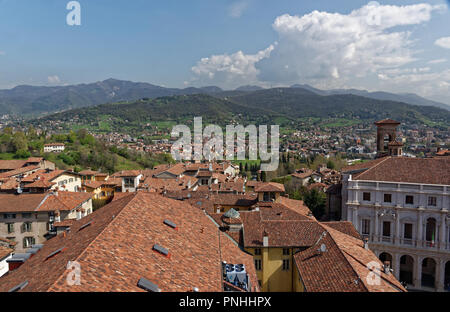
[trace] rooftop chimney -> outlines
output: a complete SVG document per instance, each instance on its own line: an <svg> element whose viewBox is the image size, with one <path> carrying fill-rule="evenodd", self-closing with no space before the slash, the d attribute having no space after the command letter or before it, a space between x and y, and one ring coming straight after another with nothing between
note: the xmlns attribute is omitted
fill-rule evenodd
<svg viewBox="0 0 450 312"><path fill-rule="evenodd" d="M264 247L268 247L269 245L269 239L268 234L264 229L263 236L263 245Z"/></svg>
<svg viewBox="0 0 450 312"><path fill-rule="evenodd" d="M384 267L383 265L384 271L385 274L390 274L391 270L390 265L390 261L384 261Z"/></svg>
<svg viewBox="0 0 450 312"><path fill-rule="evenodd" d="M369 249L368 238L365 238L364 241L364 249L368 250Z"/></svg>

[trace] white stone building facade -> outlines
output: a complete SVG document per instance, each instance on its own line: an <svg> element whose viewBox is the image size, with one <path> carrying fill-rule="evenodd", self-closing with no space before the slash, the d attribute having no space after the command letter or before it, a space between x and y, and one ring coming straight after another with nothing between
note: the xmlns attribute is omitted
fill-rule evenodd
<svg viewBox="0 0 450 312"><path fill-rule="evenodd" d="M352 174L343 174L342 203L342 219L351 221L360 234L369 241L369 247L384 261L389 261L397 279L406 283L409 290L450 291L450 185L429 184L353 179Z"/></svg>

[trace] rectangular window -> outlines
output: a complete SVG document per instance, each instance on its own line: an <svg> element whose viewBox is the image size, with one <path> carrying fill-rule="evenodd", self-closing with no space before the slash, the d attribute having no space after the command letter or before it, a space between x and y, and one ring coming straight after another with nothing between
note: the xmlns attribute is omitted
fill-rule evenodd
<svg viewBox="0 0 450 312"><path fill-rule="evenodd" d="M22 224L22 232L31 232L32 230L32 223L30 222L26 222Z"/></svg>
<svg viewBox="0 0 450 312"><path fill-rule="evenodd" d="M283 268L282 268L284 271L289 270L290 264L290 260L286 259L284 259L283 262Z"/></svg>
<svg viewBox="0 0 450 312"><path fill-rule="evenodd" d="M258 259L253 260L255 261L255 268L258 272L259 271L262 269L262 260Z"/></svg>
<svg viewBox="0 0 450 312"><path fill-rule="evenodd" d="M392 201L392 194L384 194L384 202L387 203L391 203Z"/></svg>
<svg viewBox="0 0 450 312"><path fill-rule="evenodd" d="M124 178L124 183L125 187L134 187L134 179L132 178Z"/></svg>
<svg viewBox="0 0 450 312"><path fill-rule="evenodd" d="M4 219L14 219L16 218L16 214L5 214L3 215Z"/></svg>
<svg viewBox="0 0 450 312"><path fill-rule="evenodd" d="M8 234L13 233L14 233L14 223L7 223L7 228Z"/></svg>
<svg viewBox="0 0 450 312"><path fill-rule="evenodd" d="M290 255L290 250L287 248L283 248L283 255Z"/></svg>
<svg viewBox="0 0 450 312"><path fill-rule="evenodd" d="M412 205L414 202L414 197L411 195L406 195L405 200L405 204Z"/></svg>
<svg viewBox="0 0 450 312"><path fill-rule="evenodd" d="M368 219L363 219L362 222L362 234L367 235L371 234L370 233L370 220Z"/></svg>
<svg viewBox="0 0 450 312"><path fill-rule="evenodd" d="M404 226L404 238L407 239L412 239L412 237L413 225L409 223L405 223Z"/></svg>
<svg viewBox="0 0 450 312"><path fill-rule="evenodd" d="M26 218L27 219L32 217L32 214L30 213L22 213L22 218Z"/></svg>
<svg viewBox="0 0 450 312"><path fill-rule="evenodd" d="M391 236L390 229L391 222L387 221L384 221L383 224L383 236L385 237L389 237Z"/></svg>
<svg viewBox="0 0 450 312"><path fill-rule="evenodd" d="M28 248L35 244L35 238L33 237L25 237L23 240L23 246L24 248Z"/></svg>
<svg viewBox="0 0 450 312"><path fill-rule="evenodd" d="M363 200L366 201L370 201L371 199L371 193L367 192L363 192Z"/></svg>
<svg viewBox="0 0 450 312"><path fill-rule="evenodd" d="M261 249L260 248L256 248L255 251L255 255L261 255Z"/></svg>
<svg viewBox="0 0 450 312"><path fill-rule="evenodd" d="M436 206L437 204L437 198L434 196L429 196L428 199L428 206Z"/></svg>

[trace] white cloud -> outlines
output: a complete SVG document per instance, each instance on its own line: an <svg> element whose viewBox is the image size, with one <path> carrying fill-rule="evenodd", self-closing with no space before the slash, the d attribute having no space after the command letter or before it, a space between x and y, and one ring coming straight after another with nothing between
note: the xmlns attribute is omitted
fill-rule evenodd
<svg viewBox="0 0 450 312"><path fill-rule="evenodd" d="M196 76L193 81L200 84L208 84L212 81L217 84L228 87L234 87L243 84L248 84L256 82L259 71L255 67L255 63L256 63L265 58L269 57L274 48L273 44L266 49L254 54L244 54L242 50L230 55L226 54L220 55L214 55L210 57L203 58L191 69Z"/></svg>
<svg viewBox="0 0 450 312"><path fill-rule="evenodd" d="M215 55L201 60L191 69L196 77L193 81L211 84L217 84L225 87L237 85L241 82L265 84L286 84L305 82L318 86L322 85L328 88L348 85L350 80L356 81L368 76L389 75L382 70L400 68L414 61L417 57L411 33L404 27L422 24L430 20L433 11L447 8L443 6L435 6L425 3L404 6L382 5L376 2L370 3L347 14L333 13L314 11L303 16L283 15L276 18L272 26L278 35L278 43L253 55L245 54L241 51L232 54Z"/></svg>
<svg viewBox="0 0 450 312"><path fill-rule="evenodd" d="M52 75L54 76L48 76L48 78L47 79L49 84L59 84L61 82L60 78L56 75Z"/></svg>
<svg viewBox="0 0 450 312"><path fill-rule="evenodd" d="M443 58L441 59L436 59L428 61L428 64L438 64L447 62L447 59Z"/></svg>
<svg viewBox="0 0 450 312"><path fill-rule="evenodd" d="M446 49L450 49L450 37L443 37L441 38L440 38L435 41L435 45Z"/></svg>
<svg viewBox="0 0 450 312"><path fill-rule="evenodd" d="M342 14L315 11L303 16L294 16L287 14L278 17L272 26L279 36L279 44L268 59L262 61L255 66L261 70L260 79L267 81L284 81L288 83L299 81L306 81L314 83L323 82L329 85L344 83L346 79L356 77L360 78L387 68L395 68L408 64L416 59L410 32L406 31L392 31L392 27L420 24L430 20L432 11L440 8L427 4L420 4L404 6L381 5L375 2L371 3L346 15Z"/></svg>
<svg viewBox="0 0 450 312"><path fill-rule="evenodd" d="M233 18L237 18L241 17L244 12L248 7L250 3L249 4L249 0L240 0L231 4L229 8L229 16Z"/></svg>

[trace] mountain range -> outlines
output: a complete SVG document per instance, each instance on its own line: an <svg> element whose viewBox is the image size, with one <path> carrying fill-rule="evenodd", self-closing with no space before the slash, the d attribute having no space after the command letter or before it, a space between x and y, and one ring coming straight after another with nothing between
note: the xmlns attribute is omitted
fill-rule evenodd
<svg viewBox="0 0 450 312"><path fill-rule="evenodd" d="M423 124L447 129L450 122L450 111L431 106L421 106L385 100L379 100L350 94L320 95L308 90L300 88L274 88L254 91L232 91L216 92L212 94L198 94L167 96L154 99L148 98L132 101L126 101L115 103L109 103L87 108L80 108L49 115L28 122L38 126L47 125L49 121L69 125L74 122L87 127L93 127L99 129L106 124L109 130L121 131L127 128L142 130L148 123L159 122L192 123L193 117L202 116L205 123L212 123L222 125L237 123L246 124L279 124L280 126L297 125L306 119L326 120L363 123L372 123L377 120L391 118L409 125L419 125Z"/></svg>
<svg viewBox="0 0 450 312"><path fill-rule="evenodd" d="M205 94L220 98L243 96L257 92L263 92L272 89L264 89L258 86L249 85L240 87L235 90L224 90L215 86L210 86L198 88L192 87L183 89L175 88L168 88L147 83L134 82L112 79L88 84L52 87L23 85L7 90L0 90L0 114L10 114L28 117L35 117L62 111L108 103L113 103L126 101L131 102L141 99L153 99L161 97L182 95ZM301 89L320 96L343 95L352 95L379 100L384 100L422 106L433 106L450 110L450 105L429 100L414 94L397 94L385 92L370 92L363 90L320 90L307 85L294 85L288 88L281 89ZM272 90L279 90L279 87Z"/></svg>

